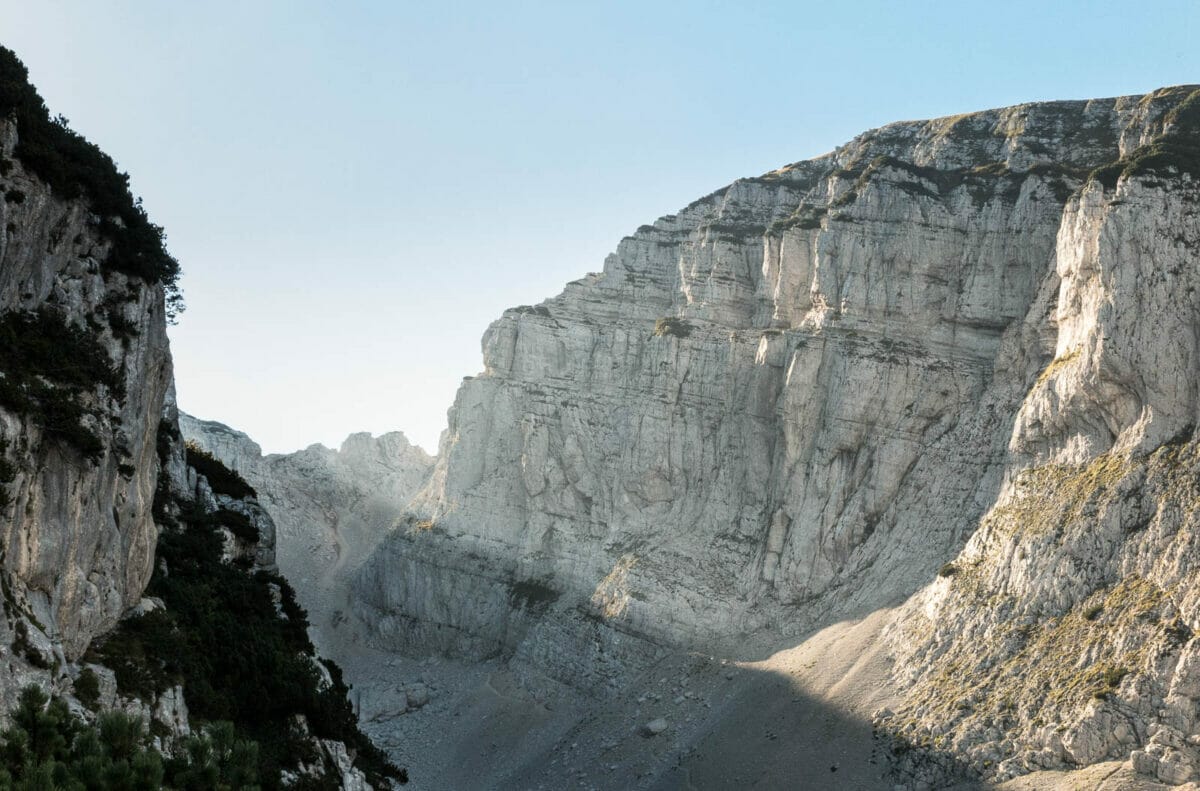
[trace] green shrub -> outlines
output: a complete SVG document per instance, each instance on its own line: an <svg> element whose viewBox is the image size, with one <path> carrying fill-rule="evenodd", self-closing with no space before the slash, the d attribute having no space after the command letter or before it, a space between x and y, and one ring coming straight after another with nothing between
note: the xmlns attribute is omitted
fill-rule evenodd
<svg viewBox="0 0 1200 791"><path fill-rule="evenodd" d="M1103 679L1105 684L1113 688L1117 687L1129 672L1125 667L1109 667L1104 672Z"/></svg>
<svg viewBox="0 0 1200 791"><path fill-rule="evenodd" d="M1172 128L1150 142L1136 149L1123 158L1095 169L1090 175L1090 179L1099 183L1107 190L1113 190L1120 178L1144 175L1168 176L1174 173L1187 173L1200 179L1200 90L1193 90L1179 104L1167 113L1164 120Z"/></svg>
<svg viewBox="0 0 1200 791"><path fill-rule="evenodd" d="M509 600L512 607L527 609L534 612L543 612L561 596L560 592L553 588L547 580L527 579L511 581L509 585Z"/></svg>
<svg viewBox="0 0 1200 791"><path fill-rule="evenodd" d="M340 671L333 663L324 662L334 684L321 690L321 676L307 633L307 616L284 578L264 571L249 573L221 561L223 541L214 520L191 521L185 529L163 531L158 542L156 571L146 593L163 598L167 608L127 621L92 650L92 659L113 669L121 692L146 698L180 682L190 713L198 721L230 720L240 739L258 742L258 775L265 789L278 788L280 770L295 767L308 748L308 742L288 726L296 714L304 714L315 736L344 741L357 757L357 763L377 787L383 777L405 778L359 730ZM278 591L283 618L277 612L272 588Z"/></svg>
<svg viewBox="0 0 1200 791"><path fill-rule="evenodd" d="M801 204L790 216L776 220L768 228L769 233L781 233L792 228L798 228L802 230L813 230L822 227L822 220L828 212L828 207L813 206L806 204Z"/></svg>
<svg viewBox="0 0 1200 791"><path fill-rule="evenodd" d="M118 307L108 307L104 313L107 324L115 337L123 341L127 341L138 336L139 332L137 323L127 318Z"/></svg>
<svg viewBox="0 0 1200 791"><path fill-rule="evenodd" d="M7 459L8 443L4 438L0 437L0 509L7 507L11 501L11 496L8 491L7 484L11 483L15 478L18 470L16 466Z"/></svg>
<svg viewBox="0 0 1200 791"><path fill-rule="evenodd" d="M12 51L0 45L0 118L15 117L19 136L14 155L25 167L47 183L57 196L68 200L83 198L101 219L101 229L111 242L111 249L104 263L106 268L163 285L167 293L169 314L176 315L183 309L177 283L180 272L178 262L166 251L163 229L150 221L141 204L130 193L128 175L119 171L111 157L70 128L63 116L52 119L44 102L29 81L27 68Z"/></svg>
<svg viewBox="0 0 1200 791"><path fill-rule="evenodd" d="M24 620L18 619L13 626L14 635L12 646L14 652L21 656L34 667L42 669L50 669L50 664L34 646L29 636L28 627Z"/></svg>
<svg viewBox="0 0 1200 791"><path fill-rule="evenodd" d="M226 508L220 508L215 515L217 523L224 527L241 540L250 543L256 543L260 537L257 529L246 515Z"/></svg>
<svg viewBox="0 0 1200 791"><path fill-rule="evenodd" d="M1102 686L1093 693L1093 697L1100 699L1106 698L1116 692L1123 680L1130 672L1127 668L1120 666L1115 666L1111 665L1104 668L1101 677Z"/></svg>
<svg viewBox="0 0 1200 791"><path fill-rule="evenodd" d="M183 740L176 754L166 759L154 748L141 718L118 711L103 712L92 725L74 716L60 698L49 699L36 685L23 688L17 705L10 714L11 725L0 734L0 788L26 791L60 789L64 791L158 791L165 788L181 791L258 791L258 744L239 738L232 724L225 722L211 723Z"/></svg>
<svg viewBox="0 0 1200 791"><path fill-rule="evenodd" d="M181 509L180 518L186 523L193 526L219 526L227 529L235 536L246 543L256 543L259 539L259 533L247 516L239 512L223 507L214 512L207 512L198 504L194 502L189 502Z"/></svg>
<svg viewBox="0 0 1200 791"><path fill-rule="evenodd" d="M213 492L227 495L236 499L243 499L247 497L257 497L256 491L237 473L194 443L189 441L186 445L186 463L206 478Z"/></svg>
<svg viewBox="0 0 1200 791"><path fill-rule="evenodd" d="M666 317L656 320L654 331L654 336L661 337L669 335L681 338L689 337L694 329L693 325L683 319L675 317Z"/></svg>
<svg viewBox="0 0 1200 791"><path fill-rule="evenodd" d="M73 684L75 695L87 708L95 710L99 702L99 679L96 673L90 668L84 668L75 680Z"/></svg>
<svg viewBox="0 0 1200 791"><path fill-rule="evenodd" d="M167 762L168 773L172 779L172 786L185 791L205 791L209 789L245 789L257 787L258 781L259 747L257 743L239 738L233 723L218 722L208 725L204 730L185 738L178 755Z"/></svg>
<svg viewBox="0 0 1200 791"><path fill-rule="evenodd" d="M36 311L8 311L0 316L0 405L29 418L43 430L47 437L73 446L88 457L98 458L104 450L103 441L83 423L87 417L99 418L98 409L88 403L97 389L102 387L118 398L124 398L124 384L121 374L102 345L84 329L68 322L62 313L52 308L43 307Z"/></svg>
<svg viewBox="0 0 1200 791"><path fill-rule="evenodd" d="M60 386L91 391L101 385L120 398L125 394L120 373L103 346L83 328L70 323L62 313L52 308L43 307L35 311L11 311L0 314L0 369L10 378L14 376L28 377L41 376Z"/></svg>

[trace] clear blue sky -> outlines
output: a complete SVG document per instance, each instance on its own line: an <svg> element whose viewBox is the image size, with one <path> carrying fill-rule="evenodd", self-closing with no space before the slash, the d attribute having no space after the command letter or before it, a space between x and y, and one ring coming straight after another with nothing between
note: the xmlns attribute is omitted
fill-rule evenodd
<svg viewBox="0 0 1200 791"><path fill-rule="evenodd" d="M432 451L459 380L480 370L479 337L506 306L539 301L601 263L622 235L736 178L822 153L865 129L895 120L928 117L1040 99L1110 96L1200 80L1200 4L1189 2L634 2L339 2L190 0L0 0L0 42L17 50L52 110L115 157L182 262L188 311L172 333L181 406L246 430L270 450L292 450L316 441L335 446L350 431L400 429Z"/></svg>

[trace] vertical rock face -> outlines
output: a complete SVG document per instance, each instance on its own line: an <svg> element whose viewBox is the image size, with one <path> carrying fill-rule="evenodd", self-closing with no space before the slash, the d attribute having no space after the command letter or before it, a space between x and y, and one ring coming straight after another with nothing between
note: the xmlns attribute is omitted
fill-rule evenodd
<svg viewBox="0 0 1200 791"><path fill-rule="evenodd" d="M6 389L0 408L0 433L14 474L6 486L1 521L8 630L18 617L30 617L68 659L78 656L95 635L113 626L122 612L137 602L151 574L156 531L151 514L156 479L155 436L173 371L165 331L164 288L103 266L114 244L86 199L64 200L16 156L20 130L12 119L0 119L0 225L0 319L6 320L6 360L37 344L46 326L84 337L79 346L106 355L113 376L103 373L95 385L56 382L53 365L72 374L74 362L58 338L49 339L50 353L62 355L38 379L18 379L15 364L1 371ZM40 383L51 382L39 410L14 408ZM16 325L15 316L40 317L46 325Z"/></svg>
<svg viewBox="0 0 1200 791"><path fill-rule="evenodd" d="M485 370L459 390L433 474L404 527L378 548L355 578L359 609L381 645L408 651L504 655L580 686L615 684L622 668L664 645L713 649L736 635L787 637L906 600L889 632L901 702L886 724L911 746L946 749L971 770L1001 776L1133 755L1139 769L1175 783L1200 771L1193 630L1199 623L1194 536L1197 400L1197 179L1200 175L1200 95L1190 86L1117 99L1030 105L877 129L820 158L732 184L623 240L603 268L538 306L512 309L490 327L483 341ZM739 648L754 655L762 645L742 637Z"/></svg>
<svg viewBox="0 0 1200 791"><path fill-rule="evenodd" d="M460 389L431 483L418 499L419 520L380 550L359 579L365 614L395 646L438 644L484 652L520 639L495 613L514 609L503 590L533 579L561 596L550 609L579 610L622 632L694 646L767 626L798 634L822 619L894 602L915 590L962 541L999 488L1009 431L1024 381L993 381L998 363L1036 370L1050 355L1049 340L1024 331L1023 317L1052 297L1056 238L1066 202L1094 167L1112 161L1166 103L1128 99L1028 105L934 121L896 124L866 134L828 155L735 183L624 239L604 267L539 306L510 310L488 330L483 343L485 371ZM490 605L458 609L450 602L481 597ZM474 594L480 583L500 594Z"/></svg>
<svg viewBox="0 0 1200 791"><path fill-rule="evenodd" d="M912 743L939 738L944 747L1001 776L1132 756L1135 768L1164 782L1177 783L1200 777L1196 628L1200 626L1196 504L1198 463L1197 330L1200 324L1196 262L1200 256L1200 174L1195 156L1200 138L1196 109L1200 93L1178 92L1187 97L1161 116L1160 135L1091 182L1066 207L1058 236L1052 301L1025 319L1027 330L1051 342L1054 358L1027 387L1013 421L1002 488L963 551L935 582L911 600L890 634L909 699L892 724Z"/></svg>
<svg viewBox="0 0 1200 791"><path fill-rule="evenodd" d="M345 608L346 572L355 568L393 528L408 502L428 478L434 460L397 431L374 437L366 433L351 434L336 451L317 444L291 454L262 455L261 448L243 433L222 424L180 414L182 434L244 476L256 489L278 525L277 559L282 572L296 588L301 604L309 611L317 646L325 650L336 647L333 631Z"/></svg>
<svg viewBox="0 0 1200 791"><path fill-rule="evenodd" d="M0 584L5 618L0 619L0 716L8 719L20 689L29 683L55 694L80 722L67 726L52 705L30 741L60 739L58 747L23 752L24 729L5 737L16 748L3 774L23 786L51 777L67 784L130 767L110 754L110 721L101 719L89 748L75 725L102 718L108 708L123 709L143 719L116 725L136 775L177 785L181 777L210 777L244 781L248 761L269 788L284 780L347 789L389 788L406 778L358 731L339 670L315 656L303 614L275 566L275 526L247 483L215 459L181 443L166 330L167 314L178 309L177 264L110 157L49 115L16 55L0 46L0 433ZM189 711L203 721L223 720L234 758L212 757L226 747L188 743ZM149 723L154 744L131 727ZM177 760L155 764L161 753Z"/></svg>

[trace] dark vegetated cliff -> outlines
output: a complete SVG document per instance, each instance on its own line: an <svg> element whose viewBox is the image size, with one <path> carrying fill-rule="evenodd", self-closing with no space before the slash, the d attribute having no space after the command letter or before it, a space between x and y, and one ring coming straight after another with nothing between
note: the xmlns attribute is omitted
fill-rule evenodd
<svg viewBox="0 0 1200 791"><path fill-rule="evenodd" d="M259 744L259 779L264 789L278 788L286 772L315 787L341 788L340 772L320 740L344 742L352 761L376 788L387 788L389 780L406 781L406 774L396 767L359 731L341 672L335 664L316 656L308 634L308 620L291 587L274 567L274 525L257 503L253 490L239 475L208 454L187 447L187 472L160 489L156 510L162 530L156 550L156 566L146 594L160 598L166 607L126 621L94 647L88 658L114 670L120 693L149 700L180 684L193 722L230 721L239 737ZM171 421L161 427L169 438L164 444L163 469L170 469L181 444Z"/></svg>
<svg viewBox="0 0 1200 791"><path fill-rule="evenodd" d="M178 264L166 249L162 229L152 223L112 159L48 112L14 53L0 47L0 339L0 580L5 598L0 640L12 645L0 674L0 703L8 711L30 683L79 702L75 715L103 722L105 706L139 711L155 750L166 753L168 771L181 751L255 742L255 770L262 788L343 788L369 780L377 789L406 778L359 732L338 667L317 658L308 639L306 615L274 565L274 526L243 479L206 454L185 447L178 432L166 325L181 307ZM30 722L44 720L69 737L60 752L38 758L74 760L70 740L91 738L44 698L22 700ZM34 784L49 764L35 761L8 779ZM187 737L189 708L194 726L208 725L198 742Z"/></svg>

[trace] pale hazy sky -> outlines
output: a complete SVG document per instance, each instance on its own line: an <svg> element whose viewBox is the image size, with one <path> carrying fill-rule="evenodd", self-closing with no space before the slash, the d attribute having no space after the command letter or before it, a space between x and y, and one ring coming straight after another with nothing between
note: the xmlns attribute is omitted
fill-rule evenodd
<svg viewBox="0 0 1200 791"><path fill-rule="evenodd" d="M319 441L335 447L351 431L401 430L432 452L460 378L480 370L479 337L507 306L538 302L602 263L622 235L732 180L822 153L865 129L895 120L929 117L1032 100L1119 95L1200 79L1200 5L1195 2L677 2L305 2L301 0L0 0L0 42L16 50L51 108L117 159L181 262L188 310L171 333L181 407L245 430L271 451L288 451Z"/></svg>

